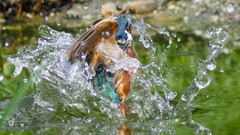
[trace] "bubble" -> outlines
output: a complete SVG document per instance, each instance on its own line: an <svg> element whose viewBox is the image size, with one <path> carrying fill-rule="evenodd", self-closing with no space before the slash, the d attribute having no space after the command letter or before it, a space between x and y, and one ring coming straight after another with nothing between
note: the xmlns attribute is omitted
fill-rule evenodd
<svg viewBox="0 0 240 135"><path fill-rule="evenodd" d="M234 11L234 4L235 3L232 2L228 3L227 7L227 11L230 13Z"/></svg>

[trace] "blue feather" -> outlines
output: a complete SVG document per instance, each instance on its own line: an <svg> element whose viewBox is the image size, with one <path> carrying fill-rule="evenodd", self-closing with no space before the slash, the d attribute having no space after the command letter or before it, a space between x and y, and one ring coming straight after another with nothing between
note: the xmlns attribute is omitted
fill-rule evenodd
<svg viewBox="0 0 240 135"><path fill-rule="evenodd" d="M118 25L118 26L116 34L116 41L120 41L120 42L123 46L120 45L121 48L124 49L121 47L125 47L125 45L124 45L128 39L128 37L126 31L130 26L131 24L132 18L129 17L129 15L123 14L124 15L117 16L112 19L115 19L117 21Z"/></svg>
<svg viewBox="0 0 240 135"><path fill-rule="evenodd" d="M113 101L113 103L121 103L120 99L119 99L118 95L115 90L114 83L113 85L112 78L114 78L110 75L106 75L108 74L112 74L110 73L105 72L107 71L102 70L102 65L99 65L98 69L96 71L97 82L96 84L98 89L102 92L110 97Z"/></svg>

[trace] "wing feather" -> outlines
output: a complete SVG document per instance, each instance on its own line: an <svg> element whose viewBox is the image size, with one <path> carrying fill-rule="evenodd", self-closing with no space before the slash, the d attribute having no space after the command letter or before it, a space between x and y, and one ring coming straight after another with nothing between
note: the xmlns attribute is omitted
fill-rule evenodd
<svg viewBox="0 0 240 135"><path fill-rule="evenodd" d="M75 59L79 59L82 60L81 57L82 54L91 54L96 46L98 44L94 42L99 38L104 38L104 34L103 36L102 33L103 32L108 31L112 34L110 35L105 35L106 36L110 36L115 35L117 27L117 21L116 21L112 19L105 19L107 20L102 20L100 21L88 30L80 37L79 37L69 50L67 53L67 59L72 62L74 62Z"/></svg>

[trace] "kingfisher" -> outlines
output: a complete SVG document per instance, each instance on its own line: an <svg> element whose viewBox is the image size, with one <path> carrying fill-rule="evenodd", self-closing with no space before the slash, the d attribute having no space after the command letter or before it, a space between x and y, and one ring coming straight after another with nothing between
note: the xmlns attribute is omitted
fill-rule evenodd
<svg viewBox="0 0 240 135"><path fill-rule="evenodd" d="M75 42L70 48L67 53L67 58L72 64L77 61L83 62L87 62L89 67L93 67L88 69L89 71L94 70L95 76L91 80L94 86L101 91L111 97L112 101L117 104L118 108L125 111L125 115L129 111L129 107L126 106L126 98L131 88L131 78L134 73L136 73L138 66L138 62L136 52L134 46L134 42L131 33L131 28L133 21L130 15L126 14L121 15L112 17L111 19L102 19L95 21L89 29L78 38ZM131 59L137 63L130 68L122 67L117 66L122 64L118 62L126 62Z"/></svg>

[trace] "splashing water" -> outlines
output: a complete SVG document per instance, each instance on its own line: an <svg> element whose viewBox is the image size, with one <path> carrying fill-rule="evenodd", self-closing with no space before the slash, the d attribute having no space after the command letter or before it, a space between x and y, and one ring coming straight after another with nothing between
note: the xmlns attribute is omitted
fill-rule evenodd
<svg viewBox="0 0 240 135"><path fill-rule="evenodd" d="M218 28L212 27L208 29L207 32L214 37L213 40L209 41L209 46L210 46L212 50L210 55L208 56L206 60L199 60L198 74L194 79L191 85L191 86L188 87L183 94L182 93L181 99L178 103L176 107L176 111L179 113L176 115L182 116L180 115L184 116L186 109L190 109L189 108L185 106L189 106L190 103L197 95L200 90L205 88L209 85L211 81L208 77L207 74L207 70L209 70L211 71L215 69L216 68L215 57L217 53L223 46L223 44L227 38L228 35L226 31L221 28Z"/></svg>
<svg viewBox="0 0 240 135"><path fill-rule="evenodd" d="M230 13L234 11L234 4L235 3L232 2L228 3L227 7L227 11Z"/></svg>
<svg viewBox="0 0 240 135"><path fill-rule="evenodd" d="M47 121L54 117L53 114L45 118L44 116L53 112L61 110L77 117L80 122L87 123L92 122L122 120L123 118L123 114L112 101L110 97L101 92L94 89L91 82L86 80L95 76L94 72L88 73L86 74L87 67L92 66L85 63L76 62L72 65L67 61L65 55L67 51L72 45L76 39L69 34L64 32L59 32L52 29L47 26L43 25L39 27L39 33L43 37L38 40L38 47L29 46L25 46L17 52L18 53L9 57L8 61L14 64L16 67L14 74L16 76L20 73L23 67L26 67L31 73L36 86L37 94L34 95L34 99L39 113L35 116L40 120L44 117L46 121ZM207 70L213 71L216 67L214 58L217 52L222 46L227 37L227 32L222 29L213 27L208 30L209 34L214 36L214 40L209 42L209 46L212 48L212 52L206 60L200 60L197 75L193 80L192 84L186 89L177 105L175 106L170 103L178 94L166 86L166 78L163 77L161 70L164 64L163 62L156 63L155 60L156 49L151 38L147 33L147 28L169 37L169 44L166 50L163 51L164 57L166 52L171 46L172 42L171 34L163 28L155 28L141 21L135 21L132 27L139 32L140 36L139 40L145 48L150 48L151 52L152 62L142 66L137 59L131 58L126 56L124 60L117 57L108 55L117 63L117 67L112 67L111 70L116 70L120 68L126 68L135 71L135 69L139 67L139 74L132 78L133 85L126 104L132 108L130 109L131 117L127 118L132 121L141 121L161 119L168 117L183 115L190 103L198 93L202 89L206 88L211 82L207 75ZM157 86L162 87L163 96L162 97L156 89ZM106 48L100 45L99 49L103 53L107 53ZM111 48L120 53L122 52ZM174 33L173 37L177 37Z"/></svg>
<svg viewBox="0 0 240 135"><path fill-rule="evenodd" d="M121 117L121 112L115 108L117 106L111 105L111 101L108 97L97 91L93 89L92 83L87 81L87 78L92 78L94 75L94 73L90 73L86 74L86 69L82 67L80 63L76 63L71 66L67 60L65 55L69 47L74 43L75 39L71 35L64 32L58 32L44 25L39 28L40 34L44 37L39 39L37 48L28 46L23 47L17 54L12 56L8 58L9 61L15 64L16 68L14 75L18 75L21 71L22 67L27 67L32 74L36 85L37 94L35 96L35 102L40 106L46 108L50 110L55 110L60 107L65 109L71 114L76 115L81 113L86 114L93 114L97 115L99 113L103 114L108 115L109 118L117 117ZM82 63L86 65L88 63Z"/></svg>

